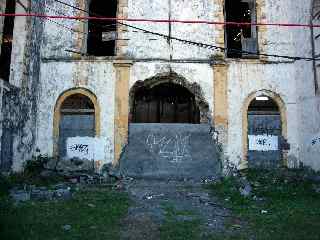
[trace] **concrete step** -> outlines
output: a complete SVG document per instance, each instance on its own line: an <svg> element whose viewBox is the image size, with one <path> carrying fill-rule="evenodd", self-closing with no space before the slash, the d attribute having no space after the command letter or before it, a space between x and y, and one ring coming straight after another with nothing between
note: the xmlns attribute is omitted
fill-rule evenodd
<svg viewBox="0 0 320 240"><path fill-rule="evenodd" d="M202 179L219 176L221 172L221 165L217 148L210 134L210 126L207 124L130 124L129 129L129 143L122 155L120 161L120 172L126 176L137 178L170 179L182 179L186 178L197 179Z"/></svg>

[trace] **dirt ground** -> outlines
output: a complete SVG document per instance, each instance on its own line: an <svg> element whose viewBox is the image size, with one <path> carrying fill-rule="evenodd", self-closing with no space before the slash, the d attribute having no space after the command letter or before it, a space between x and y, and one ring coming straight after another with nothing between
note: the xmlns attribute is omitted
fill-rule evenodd
<svg viewBox="0 0 320 240"><path fill-rule="evenodd" d="M224 223L228 219L232 218L230 211L222 206L220 202L205 189L202 184L191 181L184 181L180 182L176 181L135 180L125 185L130 198L133 203L129 209L128 214L122 223L121 240L140 239L160 239L160 231L161 227L170 218L171 223L188 222L196 221L200 223L201 235L204 238L214 233L225 231Z"/></svg>

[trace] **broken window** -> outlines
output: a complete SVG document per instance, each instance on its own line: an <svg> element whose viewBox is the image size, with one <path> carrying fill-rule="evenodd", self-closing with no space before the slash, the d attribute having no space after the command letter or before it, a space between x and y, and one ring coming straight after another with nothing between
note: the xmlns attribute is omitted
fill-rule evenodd
<svg viewBox="0 0 320 240"><path fill-rule="evenodd" d="M66 150L67 139L71 137L95 137L95 112L94 105L90 99L86 96L81 94L74 94L67 98L63 103L60 110L61 117L60 121L59 130L59 153L60 157L66 157Z"/></svg>
<svg viewBox="0 0 320 240"><path fill-rule="evenodd" d="M226 25L226 37L227 57L233 58L250 57L255 57L258 52L257 27L253 25L238 25ZM225 5L226 22L252 23L256 23L256 13L255 0L226 0Z"/></svg>
<svg viewBox="0 0 320 240"><path fill-rule="evenodd" d="M132 121L136 123L200 123L200 112L198 107L196 103L194 95L185 88L177 84L169 83L163 83L152 88L148 88L143 86L136 90L134 97L134 103L133 110Z"/></svg>
<svg viewBox="0 0 320 240"><path fill-rule="evenodd" d="M4 22L2 34L2 42L1 46L0 63L0 78L5 79L3 80L9 81L10 71L11 58L12 46L13 37L14 23L14 17L10 17L6 16L4 19ZM6 6L5 13L8 14L13 14L15 13L15 9L16 1L14 0L7 0L6 2Z"/></svg>
<svg viewBox="0 0 320 240"><path fill-rule="evenodd" d="M115 48L116 32L117 28L116 27L116 21L107 21L91 19L88 23L88 29L87 52L89 55L100 56L115 56ZM110 0L106 1L96 0L90 0L89 12L91 17L97 17L116 18L117 14L117 0Z"/></svg>

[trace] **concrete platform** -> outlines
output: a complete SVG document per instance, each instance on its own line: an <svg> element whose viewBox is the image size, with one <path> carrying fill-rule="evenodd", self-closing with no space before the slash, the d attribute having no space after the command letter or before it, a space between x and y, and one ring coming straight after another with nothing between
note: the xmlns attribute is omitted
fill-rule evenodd
<svg viewBox="0 0 320 240"><path fill-rule="evenodd" d="M181 179L185 178L202 179L219 176L221 173L221 165L217 148L210 134L210 126L207 124L130 124L129 129L129 143L121 157L120 162L120 172L126 176L137 178L170 179Z"/></svg>

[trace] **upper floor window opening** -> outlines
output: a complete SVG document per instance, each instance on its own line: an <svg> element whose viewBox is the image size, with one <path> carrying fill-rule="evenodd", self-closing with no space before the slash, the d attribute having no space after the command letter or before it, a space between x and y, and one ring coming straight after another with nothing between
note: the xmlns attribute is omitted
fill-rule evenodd
<svg viewBox="0 0 320 240"><path fill-rule="evenodd" d="M116 50L115 52L117 31L116 21L108 21L91 19L88 23L87 51L88 55L99 56L115 56ZM117 18L117 0L110 0L106 1L98 0L91 0L89 7L89 16L93 16L93 17L97 16L111 18Z"/></svg>
<svg viewBox="0 0 320 240"><path fill-rule="evenodd" d="M253 25L227 25L225 34L227 51L227 57L233 58L250 57L255 57L258 52L257 26ZM256 23L256 11L255 0L226 0L225 5L225 20L228 22L251 23Z"/></svg>
<svg viewBox="0 0 320 240"><path fill-rule="evenodd" d="M4 19L4 21L2 33L1 52L0 57L0 78L1 78L6 81L9 81L10 73L11 56L12 50L13 35L14 27L14 17L10 17L6 16ZM16 5L16 1L14 0L7 0L6 3L5 13L8 14L14 14L15 12Z"/></svg>

